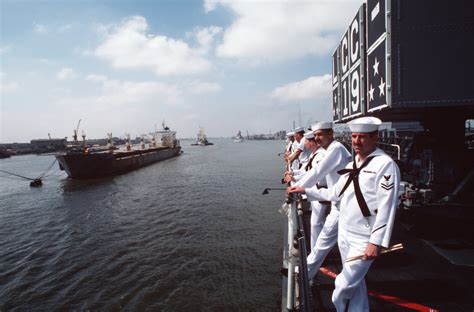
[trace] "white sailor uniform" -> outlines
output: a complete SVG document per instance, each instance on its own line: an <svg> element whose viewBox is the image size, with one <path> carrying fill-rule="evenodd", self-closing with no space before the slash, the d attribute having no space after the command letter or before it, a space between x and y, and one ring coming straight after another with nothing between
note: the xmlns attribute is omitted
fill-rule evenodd
<svg viewBox="0 0 474 312"><path fill-rule="evenodd" d="M330 204L325 202L321 202L317 200L312 200L314 201L310 201L311 211L311 218L310 222L311 226L310 234L311 232L310 243L310 250L313 250L317 239L323 227L324 222L326 217L326 212L330 205ZM303 178L306 173L319 163L323 159L326 152L324 148L319 148L313 153L312 153L308 163L301 169L293 171L293 177L296 182ZM327 187L326 180L324 177L319 183L320 187Z"/></svg>
<svg viewBox="0 0 474 312"><path fill-rule="evenodd" d="M290 141L287 144L286 148L285 146L285 153L289 155L293 152L293 143L295 142Z"/></svg>
<svg viewBox="0 0 474 312"><path fill-rule="evenodd" d="M294 159L290 165L290 169L293 170L298 170L300 166L299 159L298 157ZM295 153L297 149L301 149L300 146L301 140L299 143L296 139L292 144L292 153L289 155L291 156Z"/></svg>
<svg viewBox="0 0 474 312"><path fill-rule="evenodd" d="M300 166L299 170L300 169L303 168L308 162L311 155L311 151L306 147L305 142L306 138L302 137L300 143L298 147L301 151L301 152L298 158Z"/></svg>
<svg viewBox="0 0 474 312"><path fill-rule="evenodd" d="M343 145L337 141L332 141L327 148L323 160L314 167L302 178L294 185L312 189L317 189L317 185L325 178L328 188L333 187L341 177L336 171L343 169L351 161L351 155ZM313 279L321 266L324 260L330 251L335 245L337 241L338 222L339 210L339 203L336 201L331 201L331 210L325 219L317 239L307 259L308 272L309 280Z"/></svg>
<svg viewBox="0 0 474 312"><path fill-rule="evenodd" d="M339 235L338 242L344 269L337 277L335 283L335 288L332 299L337 311L363 311L369 311L367 292L364 278L373 261L358 260L347 263L345 261L348 257L360 255L364 253L369 242L378 246L388 247L393 227L398 199L398 192L400 181L400 174L399 169L395 162L381 150L377 149L366 158L365 163L360 163L356 157L357 164L351 162L343 171L344 175L332 189L306 189L308 198L324 200L340 200L339 229ZM360 188L360 192L356 189Z"/></svg>

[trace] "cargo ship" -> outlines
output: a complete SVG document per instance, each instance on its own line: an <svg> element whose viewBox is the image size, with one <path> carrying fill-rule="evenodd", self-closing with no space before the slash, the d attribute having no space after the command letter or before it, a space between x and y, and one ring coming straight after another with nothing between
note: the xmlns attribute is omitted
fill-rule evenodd
<svg viewBox="0 0 474 312"><path fill-rule="evenodd" d="M474 2L466 0L450 2L426 0L368 0L363 3L349 24L332 56L332 105L333 121L343 128L345 123L362 116L375 116L390 124L390 128L379 130L379 146L395 159L401 170L400 204L391 243L403 243L405 250L378 258L366 277L371 309L378 311L472 311L474 264L474 233L471 228L474 221L474 149L472 124L474 120L474 80L470 78L474 68L473 50ZM311 286L306 273L306 257L308 252L309 228L308 212L297 198L289 198L279 211L289 219L285 227L282 278L282 311L323 311L332 308L331 295L334 288L334 279L343 267L336 248L328 258ZM341 139L350 148L350 134Z"/></svg>
<svg viewBox="0 0 474 312"><path fill-rule="evenodd" d="M111 133L109 135L107 148L94 149L85 145L81 146L78 145L72 146L64 153L55 155L60 169L66 171L69 178L78 179L96 178L124 173L149 165L156 162L180 155L181 151L180 142L176 138L176 132L163 125L163 130L157 131L150 133L151 139L147 148L142 138L139 149L132 149L129 134L125 147L118 148L114 146Z"/></svg>

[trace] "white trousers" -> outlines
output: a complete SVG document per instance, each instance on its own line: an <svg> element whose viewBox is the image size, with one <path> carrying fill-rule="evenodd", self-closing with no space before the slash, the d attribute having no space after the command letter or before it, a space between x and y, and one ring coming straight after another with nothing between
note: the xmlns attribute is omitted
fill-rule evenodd
<svg viewBox="0 0 474 312"><path fill-rule="evenodd" d="M346 263L345 260L349 257L361 255L365 252L370 236L352 232L339 228L339 233L338 242L343 268L342 272L336 277L335 284L335 289L332 296L332 300L338 312L348 311L352 312L369 311L368 297L367 290L364 278L370 267L373 261L361 260L357 260ZM348 304L348 309L346 309Z"/></svg>
<svg viewBox="0 0 474 312"><path fill-rule="evenodd" d="M324 223L321 231L311 252L307 258L308 276L311 281L318 271L327 255L335 245L337 241L338 233L338 226L339 210L333 205L331 210Z"/></svg>
<svg viewBox="0 0 474 312"><path fill-rule="evenodd" d="M310 234L311 232L310 243L310 250L313 250L316 243L318 237L323 228L326 217L327 209L331 206L328 204L323 204L318 201L310 201L311 209L311 227Z"/></svg>

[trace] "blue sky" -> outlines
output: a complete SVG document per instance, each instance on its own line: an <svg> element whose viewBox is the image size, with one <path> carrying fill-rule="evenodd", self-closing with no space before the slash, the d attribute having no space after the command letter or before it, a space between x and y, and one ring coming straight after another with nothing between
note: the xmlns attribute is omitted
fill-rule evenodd
<svg viewBox="0 0 474 312"><path fill-rule="evenodd" d="M164 121L182 137L193 137L202 126L208 136L234 136L238 130L251 133L265 133L291 129L294 121L298 124L300 109L302 125L307 125L315 121L331 118L331 55L362 1L315 0L269 1L200 1L188 0L166 1L85 1L0 0L1 23L0 52L0 142L28 142L32 138L70 137L80 118L82 129L89 138L104 138L109 131L118 137L130 132L132 137L152 131Z"/></svg>

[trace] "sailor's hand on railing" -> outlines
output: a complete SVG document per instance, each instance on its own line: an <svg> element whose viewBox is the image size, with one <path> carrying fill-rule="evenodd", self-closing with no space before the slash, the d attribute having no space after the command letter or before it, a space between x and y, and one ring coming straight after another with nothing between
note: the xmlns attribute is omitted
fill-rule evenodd
<svg viewBox="0 0 474 312"><path fill-rule="evenodd" d="M287 193L289 194L296 193L300 193L304 194L305 192L305 188L303 187L295 186L291 186L293 187L288 187L287 189Z"/></svg>

